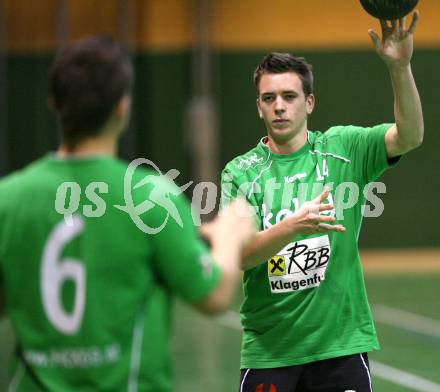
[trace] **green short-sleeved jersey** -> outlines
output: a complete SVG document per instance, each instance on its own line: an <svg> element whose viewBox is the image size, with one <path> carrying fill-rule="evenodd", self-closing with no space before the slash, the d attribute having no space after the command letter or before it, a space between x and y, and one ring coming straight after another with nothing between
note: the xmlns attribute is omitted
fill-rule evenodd
<svg viewBox="0 0 440 392"><path fill-rule="evenodd" d="M302 203L317 196L326 184L331 190L329 201L336 206L332 212L347 229L345 233L331 233L297 237L270 259L244 273L244 301L241 308L241 318L244 331L242 345L241 368L269 368L301 364L319 360L377 349L378 343L366 294L357 243L367 191L366 185L378 178L389 165L386 154L384 135L390 124L386 124L370 128L362 128L351 126L330 128L326 133L308 132L308 142L298 151L291 154L276 154L271 152L265 143L265 138L253 149L229 162L222 173L222 203L241 194L255 207L262 231L296 211ZM349 198L350 193L356 202Z"/></svg>
<svg viewBox="0 0 440 392"><path fill-rule="evenodd" d="M171 391L171 371L169 351L171 295L176 294L191 304L200 300L219 284L220 271L212 261L205 245L198 239L188 203L173 184L152 170L136 169L129 188L135 205L154 202L152 191L162 193L174 207L153 206L141 216L142 221L150 228L160 227L169 216L165 227L156 234L147 234L139 229L126 212L113 206L125 206L124 178L128 164L109 157L72 160L47 156L23 170L0 181L0 285L6 297L6 306L25 360L31 371L23 366L23 361L17 361L11 384L11 391L26 392L39 391L40 382L48 391L129 391ZM67 181L77 183L81 193L76 212L68 222L54 209L58 186ZM135 189L133 187L147 175L154 175L157 180ZM172 209L180 218L180 224L169 213ZM64 205L75 202L72 192Z"/></svg>

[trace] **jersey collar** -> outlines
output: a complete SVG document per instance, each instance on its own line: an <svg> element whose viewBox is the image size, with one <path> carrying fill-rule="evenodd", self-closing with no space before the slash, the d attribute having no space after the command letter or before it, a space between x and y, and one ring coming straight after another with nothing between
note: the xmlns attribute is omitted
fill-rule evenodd
<svg viewBox="0 0 440 392"><path fill-rule="evenodd" d="M289 161L297 159L305 154L311 150L314 142L315 136L313 132L307 131L307 142L297 151L292 153L286 154L280 154L272 152L268 146L267 142L269 138L266 136L260 139L258 146L258 148L263 155L271 159L276 160L285 161Z"/></svg>

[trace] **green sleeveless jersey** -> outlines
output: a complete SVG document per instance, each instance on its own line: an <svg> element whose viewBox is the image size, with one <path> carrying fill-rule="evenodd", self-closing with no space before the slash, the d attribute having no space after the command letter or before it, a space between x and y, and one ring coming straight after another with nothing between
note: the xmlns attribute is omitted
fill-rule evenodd
<svg viewBox="0 0 440 392"><path fill-rule="evenodd" d="M338 222L346 227L346 233L330 233L296 237L269 260L245 272L243 280L244 288L244 301L241 308L241 319L244 332L242 344L241 368L268 368L294 365L372 350L379 347L366 294L357 243L364 209L371 215L377 214L382 204L376 193L384 190L379 186L374 193L374 182L389 166L383 137L391 124L384 124L371 128L363 128L351 126L330 128L326 133L308 132L308 142L298 151L291 154L278 154L270 152L265 138L253 149L229 162L222 173L222 204L241 194L253 205L262 230L266 229L298 210L302 203L316 197L326 184L332 190L326 203L335 204L335 209L327 213L335 215Z"/></svg>
<svg viewBox="0 0 440 392"><path fill-rule="evenodd" d="M155 171L139 167L132 169L127 179L127 163L108 157L98 157L87 159L59 159L49 156L0 181L0 288L6 296L6 307L15 331L20 350L12 375L10 391L27 392L46 390L59 392L80 391L171 391L171 370L169 350L171 296L175 294L190 303L200 301L219 283L220 271L210 258L207 248L198 238L188 203L180 193L180 189ZM130 204L134 211L131 216L127 213ZM68 211L65 217L59 212Z"/></svg>

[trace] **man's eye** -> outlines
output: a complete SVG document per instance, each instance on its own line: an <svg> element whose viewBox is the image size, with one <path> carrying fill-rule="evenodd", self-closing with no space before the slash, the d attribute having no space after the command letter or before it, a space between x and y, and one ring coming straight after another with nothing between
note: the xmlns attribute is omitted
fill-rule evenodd
<svg viewBox="0 0 440 392"><path fill-rule="evenodd" d="M265 96L262 98L263 102L269 102L273 101L273 97L271 96Z"/></svg>
<svg viewBox="0 0 440 392"><path fill-rule="evenodd" d="M284 96L285 99L289 101L290 101L294 100L296 96L293 94L288 94Z"/></svg>

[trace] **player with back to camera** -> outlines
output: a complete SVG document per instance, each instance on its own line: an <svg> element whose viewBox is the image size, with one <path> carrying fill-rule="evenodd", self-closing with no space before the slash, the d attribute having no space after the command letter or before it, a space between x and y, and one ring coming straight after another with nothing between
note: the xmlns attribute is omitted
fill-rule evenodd
<svg viewBox="0 0 440 392"><path fill-rule="evenodd" d="M50 74L51 99L60 125L62 142L55 154L50 154L0 181L0 307L8 313L17 338L18 346L9 392L52 391L56 392L101 391L171 391L171 368L169 351L171 299L175 294L205 314L215 314L226 308L232 298L240 272L238 267L242 245L254 234L254 222L242 215L249 206L242 200L203 229L212 246L211 253L198 237L188 203L171 182L162 178L131 191L135 206L147 201L150 193L160 186L180 215L182 227L170 218L163 230L152 236L138 229L127 213L112 206L124 204L124 178L128 164L116 159L117 141L127 124L130 109L133 72L131 63L123 49L109 38L100 36L79 41L62 50L53 63ZM106 184L80 199L78 211L83 211L98 196L107 204L105 214L98 218L88 218L79 213L74 214L69 221L55 211L54 203L58 187L65 182L76 183L84 191L92 181ZM159 227L167 217L165 209L156 205L140 217L148 227ZM134 174L133 185L156 173L138 168Z"/></svg>
<svg viewBox="0 0 440 392"><path fill-rule="evenodd" d="M369 31L375 49L387 66L394 94L394 123L365 128L353 126L334 126L324 133L308 131L307 120L314 108L313 77L310 65L305 60L286 53L269 53L254 72L254 81L258 92L257 105L259 115L266 125L267 135L253 149L229 162L222 173L222 203L242 194L257 208L261 231L244 251L242 260L244 293L241 315L243 329L240 392L338 392L347 391L366 392L372 390L367 353L379 347L365 289L357 242L365 199L363 194L366 184L376 180L402 156L422 143L424 129L421 104L409 63L413 52L413 34L418 18L416 11L408 29L404 20L381 21L382 40L373 30ZM334 190L341 184L355 184L360 196L353 208L344 209L342 218L340 207L343 196ZM318 189L325 191L311 202L301 203L314 197Z"/></svg>

